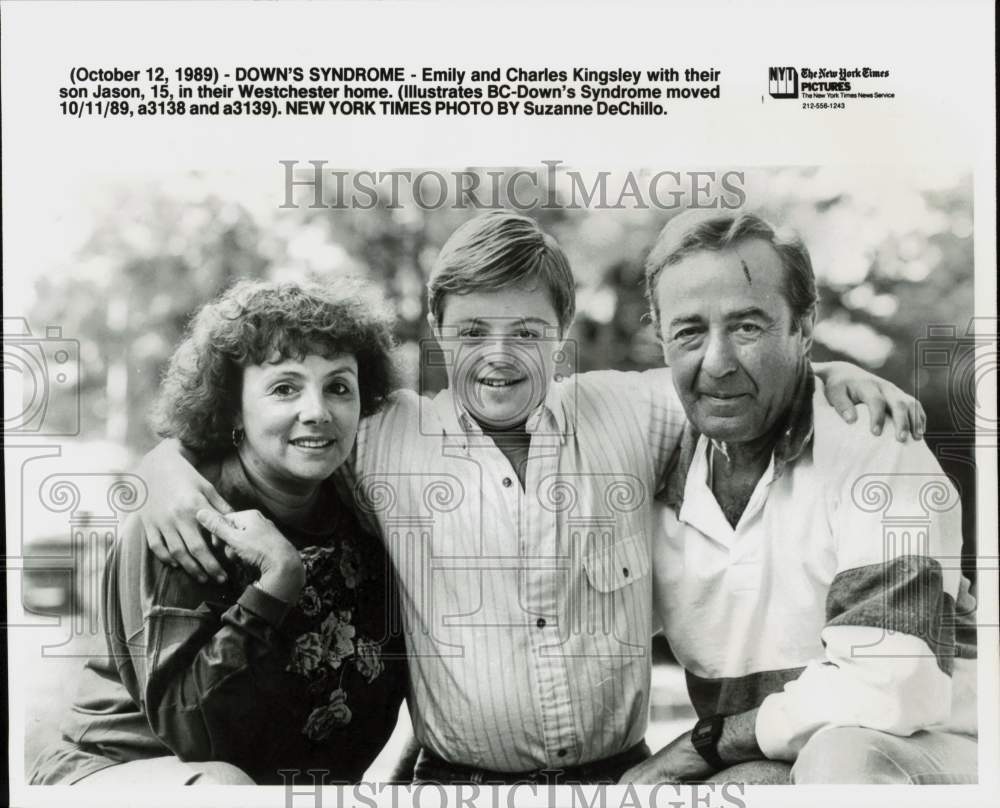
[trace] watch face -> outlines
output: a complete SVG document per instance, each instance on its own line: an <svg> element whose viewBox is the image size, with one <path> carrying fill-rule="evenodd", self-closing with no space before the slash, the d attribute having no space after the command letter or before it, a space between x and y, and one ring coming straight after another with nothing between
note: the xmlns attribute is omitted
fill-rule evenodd
<svg viewBox="0 0 1000 808"><path fill-rule="evenodd" d="M692 740L696 742L710 739L712 732L712 724L707 724L701 725L700 723L695 729L692 735Z"/></svg>

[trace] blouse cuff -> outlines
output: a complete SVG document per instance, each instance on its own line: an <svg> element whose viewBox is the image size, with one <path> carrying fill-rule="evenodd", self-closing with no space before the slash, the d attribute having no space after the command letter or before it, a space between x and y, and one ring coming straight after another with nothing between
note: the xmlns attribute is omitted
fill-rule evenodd
<svg viewBox="0 0 1000 808"><path fill-rule="evenodd" d="M267 622L274 628L278 628L290 610L291 605L267 593L255 585L251 584L247 586L237 603Z"/></svg>

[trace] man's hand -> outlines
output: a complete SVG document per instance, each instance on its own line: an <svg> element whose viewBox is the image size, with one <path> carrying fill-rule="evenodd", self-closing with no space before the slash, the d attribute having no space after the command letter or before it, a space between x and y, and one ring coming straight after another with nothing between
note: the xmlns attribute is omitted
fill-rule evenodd
<svg viewBox="0 0 1000 808"><path fill-rule="evenodd" d="M258 510L249 510L222 515L208 508L197 511L198 522L225 544L225 552L228 558L237 559L259 572L259 585L269 594L289 604L297 602L305 582L305 570L298 552L273 523Z"/></svg>
<svg viewBox="0 0 1000 808"><path fill-rule="evenodd" d="M620 783L632 782L642 784L697 782L704 781L717 774L694 747L691 740L692 730L680 736L650 758L627 771L621 779ZM764 761L764 756L756 740L755 727L758 713L756 709L725 717L717 748L718 755L727 767L752 761Z"/></svg>
<svg viewBox="0 0 1000 808"><path fill-rule="evenodd" d="M626 771L618 783L654 784L665 783L678 783L705 780L715 772L694 748L691 741L692 731L687 731L648 759Z"/></svg>
<svg viewBox="0 0 1000 808"><path fill-rule="evenodd" d="M220 582L226 581L226 575L203 538L195 515L200 509L210 508L222 514L230 513L233 509L194 468L185 456L177 440L165 440L144 457L136 470L147 486L148 499L138 513L149 548L162 563L175 567L181 567L191 576L204 583L210 575Z"/></svg>
<svg viewBox="0 0 1000 808"><path fill-rule="evenodd" d="M926 428L926 414L920 402L905 393L895 385L850 363L844 362L813 363L814 370L823 380L828 401L848 423L854 423L857 418L855 404L865 404L870 412L872 433L880 435L888 412L894 425L897 439L904 442L911 435L918 440L922 438Z"/></svg>

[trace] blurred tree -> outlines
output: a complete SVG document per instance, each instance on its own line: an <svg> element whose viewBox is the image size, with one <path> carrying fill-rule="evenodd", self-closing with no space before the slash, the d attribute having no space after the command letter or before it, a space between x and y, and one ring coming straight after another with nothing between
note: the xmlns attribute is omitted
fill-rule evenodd
<svg viewBox="0 0 1000 808"><path fill-rule="evenodd" d="M191 201L161 195L142 187L114 191L105 209L92 211L95 224L90 237L77 256L74 274L57 282L48 277L40 281L33 319L38 322L62 324L64 334L80 340L81 431L141 449L152 443L145 419L165 363L182 335L187 321L195 309L238 278L263 276L267 262L258 249L260 233L256 223L238 204L210 195Z"/></svg>

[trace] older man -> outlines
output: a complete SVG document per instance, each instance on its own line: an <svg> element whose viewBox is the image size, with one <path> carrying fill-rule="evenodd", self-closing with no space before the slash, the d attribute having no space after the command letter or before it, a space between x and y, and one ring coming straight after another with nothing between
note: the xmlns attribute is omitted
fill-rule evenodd
<svg viewBox="0 0 1000 808"><path fill-rule="evenodd" d="M693 728L622 778L634 782L720 779L806 783L976 782L974 682L975 634L956 636L955 614L969 615L970 595L959 570L961 521L957 495L925 443L904 443L845 425L829 406L808 362L815 318L815 284L809 254L799 239L784 237L753 213L685 212L666 225L647 261L647 287L674 382L689 422L662 496L661 534L654 542L654 591L667 638L686 672L691 697L701 720Z"/></svg>

